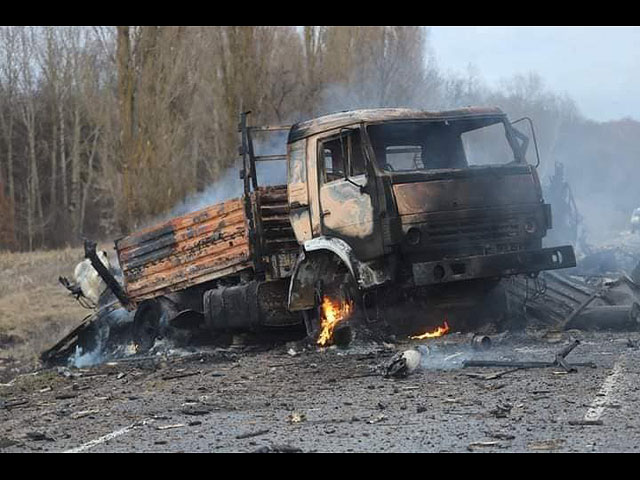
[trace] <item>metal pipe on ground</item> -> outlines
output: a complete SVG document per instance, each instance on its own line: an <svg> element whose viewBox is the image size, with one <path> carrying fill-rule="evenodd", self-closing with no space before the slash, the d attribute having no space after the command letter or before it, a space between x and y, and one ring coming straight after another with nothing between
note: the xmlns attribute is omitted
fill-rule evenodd
<svg viewBox="0 0 640 480"><path fill-rule="evenodd" d="M472 337L471 343L472 347L476 350L490 350L492 342L490 337L485 335L479 335L477 334Z"/></svg>

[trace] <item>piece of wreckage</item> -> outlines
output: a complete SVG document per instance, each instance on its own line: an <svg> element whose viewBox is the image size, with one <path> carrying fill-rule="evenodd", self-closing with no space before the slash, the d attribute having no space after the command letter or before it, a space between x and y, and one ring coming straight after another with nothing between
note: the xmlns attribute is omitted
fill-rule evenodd
<svg viewBox="0 0 640 480"><path fill-rule="evenodd" d="M544 328L557 331L574 329L596 331L640 331L640 262L630 274L620 270L615 274L609 271L604 275L594 275L590 269L588 275L580 270L560 273L554 272L543 272L535 280L519 278L508 279L506 289L510 301L512 314L520 319L521 323L536 323Z"/></svg>
<svg viewBox="0 0 640 480"><path fill-rule="evenodd" d="M121 281L99 260L93 243L86 244L86 256L105 283L111 302L100 303L98 311L58 344L43 354L44 360L61 361L82 343L83 334L100 318L116 316L115 324L129 323L136 350L147 351L156 339L187 331L196 336L201 332L225 333L244 331L262 332L296 327L321 347L352 340L351 325L361 325L364 331L415 333L437 324L447 315L454 329L474 328L479 320L490 317L507 324L506 299L499 279L516 275L534 277L541 271L576 266L572 245L542 248L542 240L551 226L551 207L543 201L536 163L527 162L528 137L499 108L473 107L449 111L431 112L392 108L346 111L287 126L248 127L246 113L241 116L240 127L244 195L133 233L114 242L121 273ZM254 142L256 136L288 131L286 155L256 155ZM286 162L287 184L259 186L256 165L263 161Z"/></svg>

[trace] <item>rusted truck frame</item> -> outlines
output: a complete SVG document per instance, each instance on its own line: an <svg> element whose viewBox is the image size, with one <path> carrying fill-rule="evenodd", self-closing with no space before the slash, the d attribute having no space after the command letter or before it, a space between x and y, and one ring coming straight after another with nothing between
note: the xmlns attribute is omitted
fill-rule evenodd
<svg viewBox="0 0 640 480"><path fill-rule="evenodd" d="M381 305L401 302L409 295L422 298L441 298L448 309L473 291L486 295L485 285L501 277L576 266L574 252L570 245L542 249L542 239L551 225L551 208L544 202L535 166L526 161L528 138L514 127L499 108L468 108L443 112L428 112L404 109L378 109L343 112L284 127L249 127L244 113L240 123L244 195L133 233L116 241L116 249L123 275L121 304L134 312L136 329L152 336L171 325L204 327L215 331L287 326L304 323L310 336L317 332L319 300L326 294L348 297L369 322L380 318ZM505 164L469 165L463 137L468 133L495 125L502 127L511 158ZM287 155L255 155L254 133L288 130ZM284 185L263 187L258 184L256 161L287 161L288 182ZM109 286L115 280L101 273Z"/></svg>

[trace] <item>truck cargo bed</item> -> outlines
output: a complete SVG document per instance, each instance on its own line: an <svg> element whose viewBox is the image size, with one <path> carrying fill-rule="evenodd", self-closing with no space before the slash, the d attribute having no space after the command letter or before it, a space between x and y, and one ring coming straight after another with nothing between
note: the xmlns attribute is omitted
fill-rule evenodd
<svg viewBox="0 0 640 480"><path fill-rule="evenodd" d="M198 284L225 276L253 266L247 221L242 198L237 198L191 213L175 218L164 223L147 228L116 241L116 248L123 274L125 290L131 301L138 304L141 300L177 291Z"/></svg>

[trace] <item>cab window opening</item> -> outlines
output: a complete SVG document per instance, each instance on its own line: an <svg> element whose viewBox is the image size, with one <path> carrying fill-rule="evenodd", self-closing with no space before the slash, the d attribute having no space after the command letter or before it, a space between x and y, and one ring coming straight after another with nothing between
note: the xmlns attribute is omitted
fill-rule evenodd
<svg viewBox="0 0 640 480"><path fill-rule="evenodd" d="M345 174L348 170L349 176L354 176L364 174L366 170L359 130L343 130L340 134L321 141L318 148L319 154L319 163L322 174L323 183L329 183L338 180L344 179Z"/></svg>
<svg viewBox="0 0 640 480"><path fill-rule="evenodd" d="M516 155L510 140L502 117L485 117L457 120L395 122L368 125L367 131L378 168L390 172L417 171L441 169L461 169L489 165L502 165L519 161L520 155Z"/></svg>

